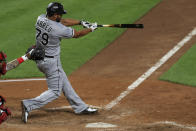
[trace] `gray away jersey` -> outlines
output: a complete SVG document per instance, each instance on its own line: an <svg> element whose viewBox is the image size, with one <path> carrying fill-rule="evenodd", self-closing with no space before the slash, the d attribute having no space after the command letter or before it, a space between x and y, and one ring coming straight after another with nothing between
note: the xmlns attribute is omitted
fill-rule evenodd
<svg viewBox="0 0 196 131"><path fill-rule="evenodd" d="M74 30L72 28L68 27L67 27L63 25L59 22L57 22L50 20L46 17L47 16L43 14L38 17L35 27L36 27L36 44L37 46L41 46L45 48L45 55L52 56L60 55L60 44L61 38L72 38L74 35Z"/></svg>

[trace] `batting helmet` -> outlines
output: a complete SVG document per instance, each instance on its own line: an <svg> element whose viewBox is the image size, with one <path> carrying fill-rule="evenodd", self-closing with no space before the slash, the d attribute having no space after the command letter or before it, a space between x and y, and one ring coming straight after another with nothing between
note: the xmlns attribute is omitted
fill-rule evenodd
<svg viewBox="0 0 196 131"><path fill-rule="evenodd" d="M49 15L49 17L54 15L55 14L61 14L59 15L64 14L68 13L64 10L64 9L63 5L61 3L55 2L53 2L49 4L46 10L47 14L48 17Z"/></svg>

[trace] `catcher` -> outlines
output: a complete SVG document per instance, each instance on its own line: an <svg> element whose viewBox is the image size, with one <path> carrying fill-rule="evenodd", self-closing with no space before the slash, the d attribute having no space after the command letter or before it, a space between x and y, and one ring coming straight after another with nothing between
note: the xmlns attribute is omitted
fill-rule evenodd
<svg viewBox="0 0 196 131"><path fill-rule="evenodd" d="M0 124L3 122L7 120L7 119L11 114L11 112L9 108L5 106L4 105L6 101L6 99L2 96L0 94Z"/></svg>

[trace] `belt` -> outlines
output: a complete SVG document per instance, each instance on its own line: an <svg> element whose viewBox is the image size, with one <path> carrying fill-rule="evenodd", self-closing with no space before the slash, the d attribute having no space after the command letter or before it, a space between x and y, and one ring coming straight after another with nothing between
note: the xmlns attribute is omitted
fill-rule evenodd
<svg viewBox="0 0 196 131"><path fill-rule="evenodd" d="M45 55L45 57L50 58L54 58L54 56L49 56Z"/></svg>

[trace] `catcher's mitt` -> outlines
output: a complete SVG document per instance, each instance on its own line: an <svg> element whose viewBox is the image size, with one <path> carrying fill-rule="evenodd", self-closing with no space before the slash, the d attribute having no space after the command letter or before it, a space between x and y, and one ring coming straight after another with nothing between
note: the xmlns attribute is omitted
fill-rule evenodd
<svg viewBox="0 0 196 131"><path fill-rule="evenodd" d="M39 46L37 48L34 44L34 46L32 46L29 48L28 49L26 53L29 59L32 60L43 60L45 56L45 51L43 47Z"/></svg>
<svg viewBox="0 0 196 131"><path fill-rule="evenodd" d="M7 55L1 51L0 52L0 76L1 74L4 75L6 74L6 68L7 62L6 61Z"/></svg>

